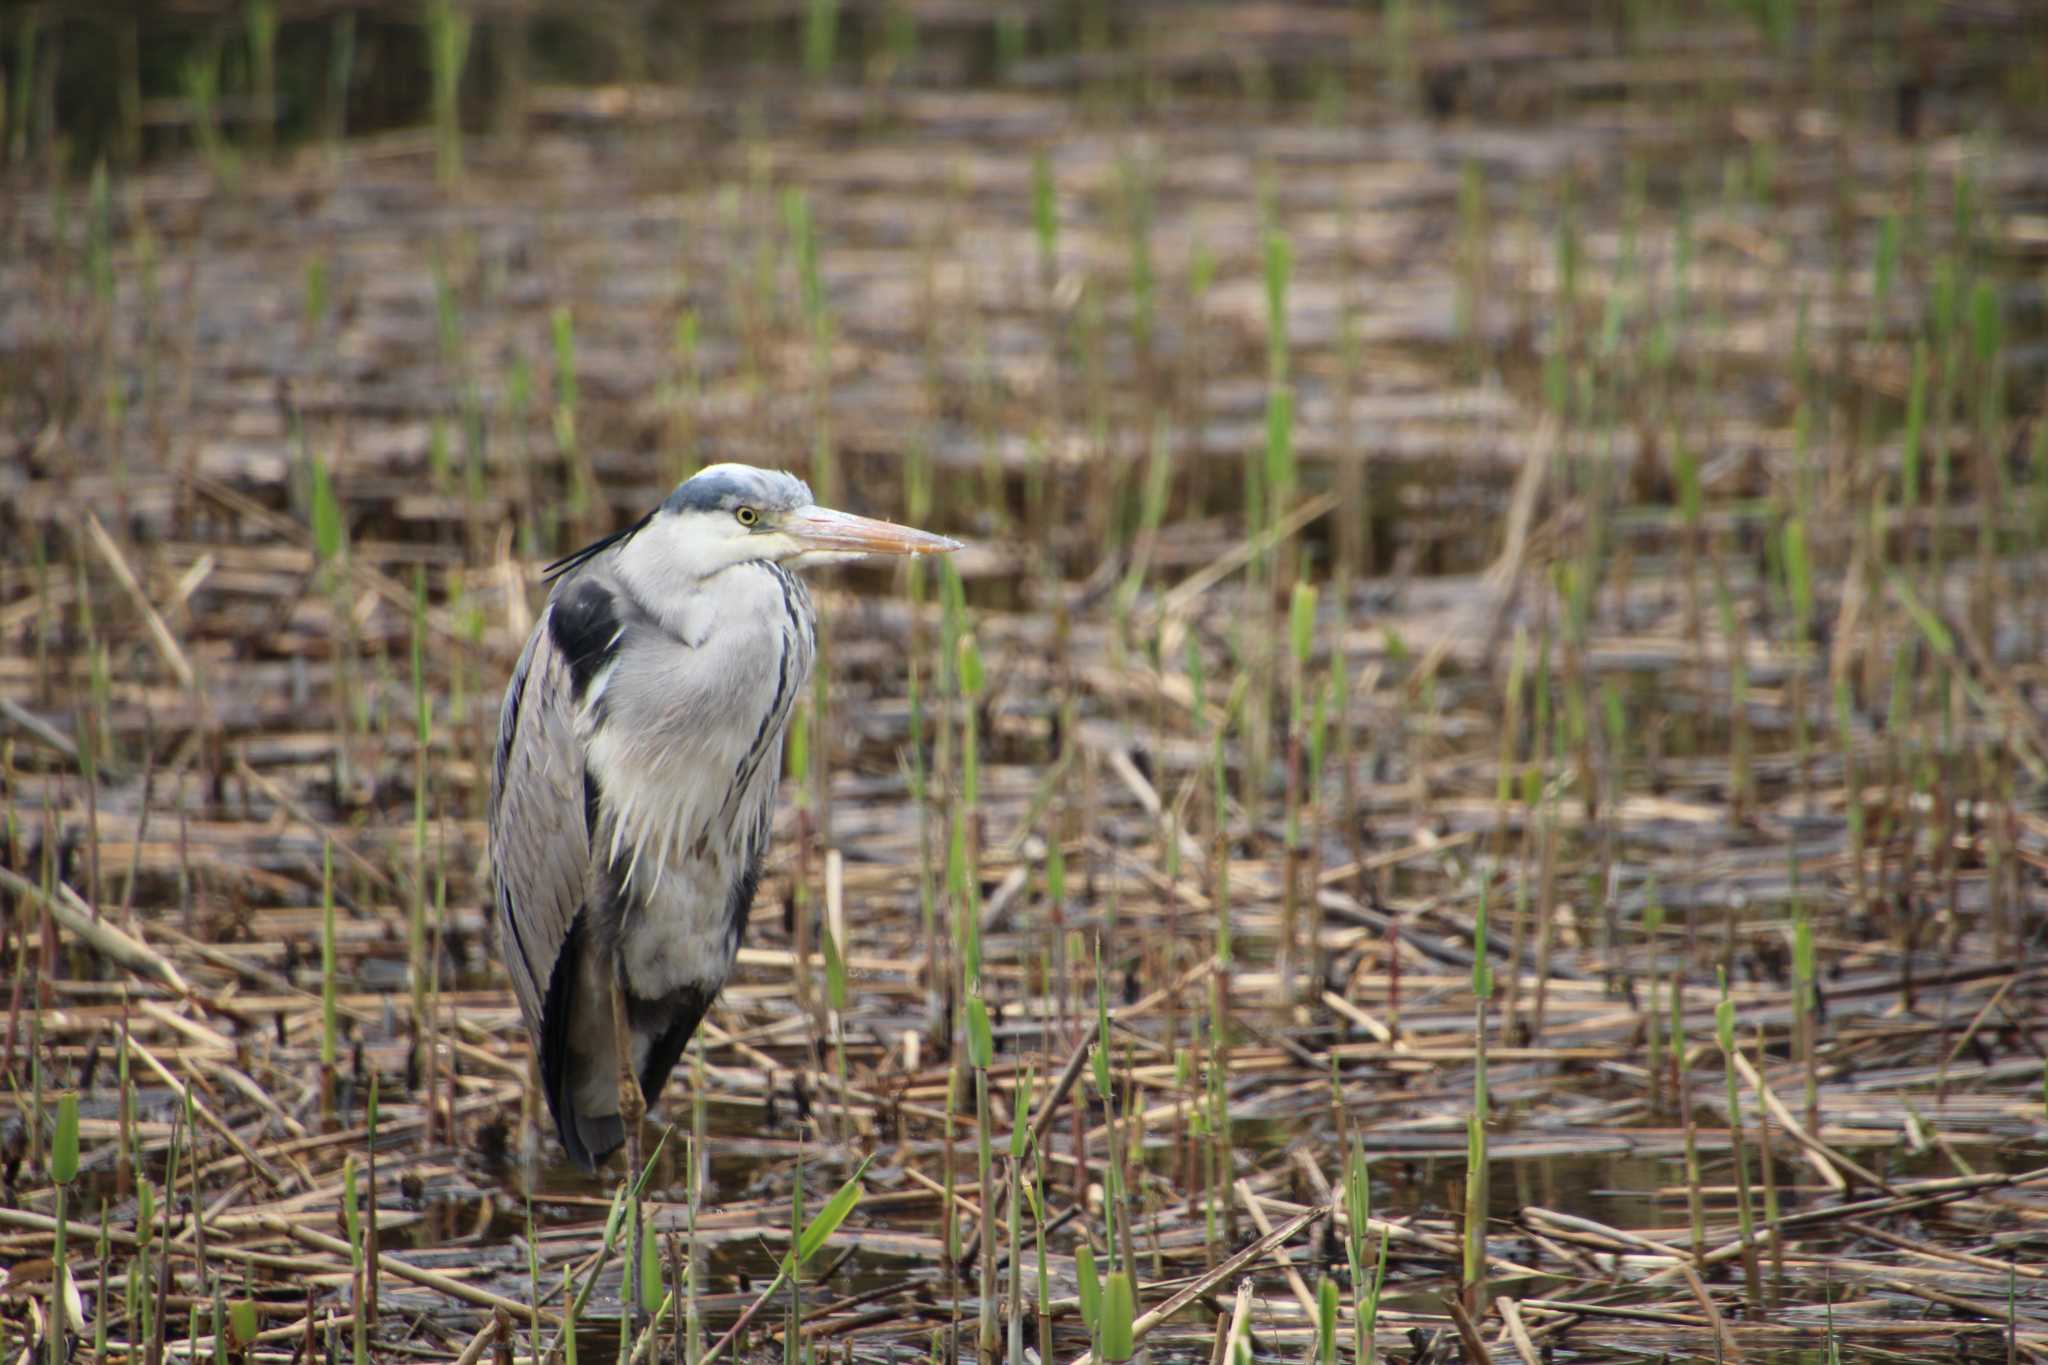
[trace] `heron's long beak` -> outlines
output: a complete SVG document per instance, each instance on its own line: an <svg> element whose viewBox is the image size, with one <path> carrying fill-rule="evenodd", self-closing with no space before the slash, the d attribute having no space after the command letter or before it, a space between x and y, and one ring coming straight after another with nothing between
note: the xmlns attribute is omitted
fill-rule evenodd
<svg viewBox="0 0 2048 1365"><path fill-rule="evenodd" d="M808 551L860 554L923 555L950 552L963 547L960 541L891 523L813 505L791 512L783 518L780 529Z"/></svg>

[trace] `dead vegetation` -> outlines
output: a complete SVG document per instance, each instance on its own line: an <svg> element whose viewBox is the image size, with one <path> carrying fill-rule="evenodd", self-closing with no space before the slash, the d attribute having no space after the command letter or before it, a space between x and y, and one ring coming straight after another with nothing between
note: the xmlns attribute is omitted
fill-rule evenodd
<svg viewBox="0 0 2048 1365"><path fill-rule="evenodd" d="M481 812L498 695L555 553L614 526L711 458L797 468L829 499L971 539L953 577L848 570L819 584L828 637L738 977L670 1088L649 1180L651 1357L1174 1356L1377 1354L1391 1360L2048 1358L2048 1059L2042 1029L2048 427L2042 426L2042 35L2025 13L1773 4L1474 26L1400 2L1369 12L1294 5L961 15L936 5L816 5L756 24L721 13L642 60L686 83L497 84L432 130L279 139L186 90L188 154L81 176L24 99L1 206L0 943L12 980L0 1058L0 1353L30 1359L587 1358L621 1353L617 1194L557 1161L488 922ZM416 40L488 65L548 13L433 7ZM785 1283L776 1276L803 1226L851 1176L863 1197ZM341 18L284 9L287 40L340 43ZM41 10L25 42L50 61L75 25ZM65 1093L77 1094L77 1173L62 1175ZM261 32L230 11L215 55Z"/></svg>

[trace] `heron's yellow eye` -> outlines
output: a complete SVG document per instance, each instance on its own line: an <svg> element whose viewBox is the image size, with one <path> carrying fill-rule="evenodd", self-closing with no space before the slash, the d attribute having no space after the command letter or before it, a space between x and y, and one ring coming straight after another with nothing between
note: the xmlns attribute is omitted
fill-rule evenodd
<svg viewBox="0 0 2048 1365"><path fill-rule="evenodd" d="M747 506L741 506L736 511L736 518L742 526L751 527L757 524L760 517L754 508Z"/></svg>

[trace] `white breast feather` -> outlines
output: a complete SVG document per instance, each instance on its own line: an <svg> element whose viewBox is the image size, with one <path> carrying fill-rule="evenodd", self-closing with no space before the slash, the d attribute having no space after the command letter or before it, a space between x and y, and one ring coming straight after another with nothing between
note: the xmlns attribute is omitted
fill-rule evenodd
<svg viewBox="0 0 2048 1365"><path fill-rule="evenodd" d="M642 909L622 926L621 957L634 993L654 997L688 983L722 983L731 965L725 922L728 891L743 871L747 839L764 804L772 800L781 764L781 736L775 733L742 794L727 800L775 693L784 650L793 656L784 695L792 701L808 680L809 639L794 636L777 581L758 569L703 595L716 614L683 623L674 640L639 647L607 667L592 687L576 722L590 770L599 784L613 819L610 860L623 862ZM596 726L594 705L601 696L610 698L605 724Z"/></svg>

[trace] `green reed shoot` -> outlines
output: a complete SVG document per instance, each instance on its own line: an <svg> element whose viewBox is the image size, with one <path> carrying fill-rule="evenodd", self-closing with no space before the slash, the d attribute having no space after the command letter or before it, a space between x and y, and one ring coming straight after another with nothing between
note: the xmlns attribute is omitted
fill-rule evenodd
<svg viewBox="0 0 2048 1365"><path fill-rule="evenodd" d="M1290 703L1285 772L1285 833L1286 849L1282 915L1276 965L1283 1000L1294 999L1300 934L1301 864L1303 860L1302 798L1301 785L1307 725L1306 682L1307 666L1313 651L1317 590L1307 582L1296 582L1291 600L1289 626L1290 661L1289 678Z"/></svg>
<svg viewBox="0 0 2048 1365"><path fill-rule="evenodd" d="M1261 457L1247 461L1245 472L1245 503L1247 532L1254 534L1266 530L1281 513L1283 498L1274 486L1276 474L1292 476L1292 409L1289 389L1289 349L1287 325L1287 294L1291 265L1291 250L1286 237L1270 230L1266 236L1264 261L1268 336L1268 392L1266 444ZM1253 582L1264 579L1271 552L1263 549L1255 561Z"/></svg>
<svg viewBox="0 0 2048 1365"><path fill-rule="evenodd" d="M239 159L222 135L219 123L220 49L215 44L186 57L179 71L183 93L194 111L193 128L202 158L218 184L231 192L239 181Z"/></svg>
<svg viewBox="0 0 2048 1365"><path fill-rule="evenodd" d="M1872 309L1866 337L1873 346L1882 339L1901 254L1902 226L1898 214L1893 211L1880 220L1877 246L1872 265Z"/></svg>
<svg viewBox="0 0 2048 1365"><path fill-rule="evenodd" d="M445 253L437 243L431 254L431 263L434 292L437 342L442 363L452 374L460 369L463 355L463 336L459 301L455 281L451 275Z"/></svg>
<svg viewBox="0 0 2048 1365"><path fill-rule="evenodd" d="M1296 475L1293 441L1293 414L1289 333L1287 313L1293 258L1290 240L1277 230L1267 232L1264 259L1268 333L1268 405L1264 473L1266 520L1252 520L1253 529L1266 529L1283 515L1291 502Z"/></svg>
<svg viewBox="0 0 2048 1365"><path fill-rule="evenodd" d="M1864 856L1866 844L1866 816L1860 796L1861 780L1856 759L1855 733L1853 728L1850 680L1845 676L1836 677L1833 689L1835 729L1841 753L1843 774L1842 789L1849 799L1845 801L1854 904L1863 905L1866 897L1866 865Z"/></svg>
<svg viewBox="0 0 2048 1365"><path fill-rule="evenodd" d="M1217 914L1215 955L1220 967L1227 968L1232 960L1232 939L1229 912L1229 874L1230 852L1227 783L1228 771L1225 744L1226 720L1217 724L1211 737L1211 785L1212 789L1214 886L1212 892Z"/></svg>
<svg viewBox="0 0 2048 1365"><path fill-rule="evenodd" d="M980 944L977 918L972 905L972 878L966 846L966 823L957 817L951 826L946 873L948 890L954 906L954 919L961 960L963 981L975 995L981 972Z"/></svg>
<svg viewBox="0 0 2048 1365"><path fill-rule="evenodd" d="M1102 1286L1092 1245L1085 1238L1077 1245L1075 1253L1080 1311L1084 1324L1091 1334L1091 1350L1099 1351L1101 1346L1102 1298Z"/></svg>
<svg viewBox="0 0 2048 1365"><path fill-rule="evenodd" d="M1716 1007L1716 1038L1723 1055L1730 1140L1737 1184L1738 1218L1743 1248L1743 1259L1748 1292L1753 1303L1762 1303L1760 1275L1756 1253L1754 1214L1744 1135L1740 1094L1735 1066L1734 1007L1723 968L1721 972L1721 997Z"/></svg>
<svg viewBox="0 0 2048 1365"><path fill-rule="evenodd" d="M311 526L316 552L320 561L330 575L347 554L347 533L341 509L326 462L315 455L311 469Z"/></svg>
<svg viewBox="0 0 2048 1365"><path fill-rule="evenodd" d="M1817 625L1816 607L1804 514L1790 517L1784 529L1782 552L1795 629L1795 645L1803 650L1803 641ZM1792 670L1789 688L1799 786L1803 800L1810 802L1811 794L1809 779L1811 742L1805 698L1806 670L1802 663Z"/></svg>
<svg viewBox="0 0 2048 1365"><path fill-rule="evenodd" d="M152 1340L154 1333L153 1269L151 1255L155 1238L155 1199L153 1187L144 1179L138 1182L135 1222L135 1255L129 1272L124 1305L128 1329L127 1336L130 1360L140 1358L143 1347Z"/></svg>
<svg viewBox="0 0 2048 1365"><path fill-rule="evenodd" d="M1041 1360L1052 1360L1051 1282L1047 1243L1047 1186L1043 1145L1033 1139L1030 1143L1032 1173L1025 1186L1031 1201L1036 1259L1036 1295L1037 1349ZM2048 1078L2044 1078L2044 1092L2048 1092Z"/></svg>
<svg viewBox="0 0 2048 1365"><path fill-rule="evenodd" d="M28 1066L30 1082L30 1122L26 1125L29 1150L29 1166L31 1170L44 1167L46 1162L45 1125L50 1118L45 1089L43 994L39 991L31 998L34 1006L29 1015L29 1037ZM50 894L57 876L53 852L46 841L43 855L42 881L45 894ZM30 950L26 934L18 938L17 971L27 962ZM18 1089L13 1097L17 1111L21 1102Z"/></svg>
<svg viewBox="0 0 2048 1365"><path fill-rule="evenodd" d="M926 949L925 988L927 1014L932 1031L936 1033L940 1006L940 938L936 926L936 895L933 878L932 829L925 738L925 720L919 659L915 650L907 657L907 690L909 717L907 752L907 789L912 808L917 812L919 849L917 880L920 925ZM911 565L914 579L922 566Z"/></svg>
<svg viewBox="0 0 2048 1365"><path fill-rule="evenodd" d="M1319 818L1321 802L1319 796L1324 767L1327 755L1331 713L1339 704L1344 685L1344 670L1339 658L1341 651L1333 651L1332 665L1321 686L1315 690L1307 724L1307 772L1305 800Z"/></svg>
<svg viewBox="0 0 2048 1365"><path fill-rule="evenodd" d="M434 481L434 490L449 487L449 425L436 415L426 430L426 469Z"/></svg>
<svg viewBox="0 0 2048 1365"><path fill-rule="evenodd" d="M1809 1133L1818 1130L1818 1081L1814 1029L1817 1022L1817 965L1812 923L1803 900L1794 906L1794 970L1796 991L1794 1011L1798 1050L1804 1071L1805 1122Z"/></svg>
<svg viewBox="0 0 2048 1365"><path fill-rule="evenodd" d="M821 939L827 979L827 1006L836 1016L847 1008L847 975L842 950L828 922L824 927ZM834 1022L834 1042L839 1051L840 1066L843 1074L844 1052L843 1030Z"/></svg>
<svg viewBox="0 0 2048 1365"><path fill-rule="evenodd" d="M968 1061L974 1077L976 1114L977 1172L984 1212L978 1221L981 1240L978 1270L980 1278L977 1347L983 1359L991 1359L996 1349L997 1327L995 1310L996 1272L994 1252L992 1118L989 1100L989 1069L993 1062L993 1038L985 1002L977 991L966 996L964 1029Z"/></svg>
<svg viewBox="0 0 2048 1365"><path fill-rule="evenodd" d="M707 1111L702 1043L691 1049L692 1089L691 1100L692 1130L687 1149L688 1223L685 1245L687 1264L683 1336L683 1358L687 1365L696 1365L703 1351L703 1324L700 1304L706 1276L699 1235L708 1170Z"/></svg>
<svg viewBox="0 0 2048 1365"><path fill-rule="evenodd" d="M365 1109L365 1150L366 1154L363 1219L363 1259L367 1268L362 1281L362 1297L356 1308L357 1317L371 1330L376 1327L378 1312L378 1265L380 1253L379 1218L379 1198L376 1175L376 1157L381 1109L379 1096L380 1075L371 1071Z"/></svg>
<svg viewBox="0 0 2048 1365"><path fill-rule="evenodd" d="M795 984L798 1003L807 1014L815 1008L810 964L812 928L813 788L811 784L813 710L808 701L799 701L793 709L784 748L784 765L798 819L797 864L790 895L795 908Z"/></svg>
<svg viewBox="0 0 2048 1365"><path fill-rule="evenodd" d="M1119 614L1127 616L1133 610L1149 569L1159 530L1163 523L1171 489L1173 469L1172 446L1167 421L1162 414L1153 424L1140 503L1138 527L1127 570L1119 588L1118 601Z"/></svg>
<svg viewBox="0 0 2048 1365"><path fill-rule="evenodd" d="M1141 355L1149 351L1154 333L1155 277L1150 244L1153 215L1151 189L1144 166L1134 156L1126 155L1120 160L1119 175L1124 223L1128 242L1129 276L1133 307L1133 339Z"/></svg>
<svg viewBox="0 0 2048 1365"><path fill-rule="evenodd" d="M563 1268L561 1297L565 1305L559 1340L561 1356L564 1365L578 1365L577 1329L580 1313L580 1307L572 1293L573 1276L570 1268L565 1264Z"/></svg>
<svg viewBox="0 0 2048 1365"><path fill-rule="evenodd" d="M1356 1312L1358 1336L1363 1343L1363 1353L1357 1358L1361 1365L1372 1365L1376 1352L1376 1325L1390 1259L1391 1227L1382 1227L1370 1287L1356 1287L1354 1292L1359 1304Z"/></svg>
<svg viewBox="0 0 2048 1365"><path fill-rule="evenodd" d="M1093 1083L1104 1108L1110 1159L1105 1168L1104 1199L1107 1242L1117 1267L1135 1273L1135 1260L1125 1165L1126 1157L1125 1140L1131 1133L1120 1124L1113 1074L1108 1005L1101 946L1098 941L1095 953L1096 1040L1091 1056ZM1122 1121L1129 1122L1130 1114L1126 1108ZM1110 917L1113 925L1115 909L1112 905Z"/></svg>
<svg viewBox="0 0 2048 1365"><path fill-rule="evenodd" d="M1713 564L1713 576L1719 622L1728 653L1730 675L1729 696L1733 772L1732 797L1736 818L1742 820L1755 810L1756 792L1752 761L1752 743L1748 716L1749 688L1746 633L1729 588L1721 559L1717 554Z"/></svg>
<svg viewBox="0 0 2048 1365"><path fill-rule="evenodd" d="M445 186L456 184L463 174L459 96L463 70L467 59L471 34L471 18L451 0L426 0L426 26L438 179Z"/></svg>
<svg viewBox="0 0 2048 1365"><path fill-rule="evenodd" d="M1773 1306L1782 1300L1785 1282L1784 1252L1780 1218L1780 1204L1771 1135L1771 1114L1765 1098L1766 1090L1763 1073L1768 1057L1763 1025L1759 1022L1755 1028L1756 1099L1759 1124L1759 1157L1763 1184L1765 1225L1770 1234L1773 1269L1771 1302Z"/></svg>
<svg viewBox="0 0 2048 1365"><path fill-rule="evenodd" d="M1898 501L1900 515L1907 516L1918 502L1922 478L1923 447L1926 418L1929 356L1926 340L1922 338L1914 342L1911 372L1904 423L1901 436L1901 459Z"/></svg>
<svg viewBox="0 0 2048 1365"><path fill-rule="evenodd" d="M1474 997L1474 1105L1468 1120L1468 1163L1466 1177L1464 1271L1468 1307L1476 1316L1485 1305L1486 1241L1486 1219L1488 1204L1488 1176L1486 1124L1489 1113L1486 1050L1489 1005L1494 989L1493 971L1488 956L1488 883L1482 880L1474 923L1471 985Z"/></svg>
<svg viewBox="0 0 2048 1365"><path fill-rule="evenodd" d="M227 1365L227 1311L220 1277L216 1274L210 1279L210 1340L214 1365Z"/></svg>
<svg viewBox="0 0 2048 1365"><path fill-rule="evenodd" d="M1456 331L1463 343L1468 371L1476 376L1483 362L1484 332L1482 310L1489 293L1490 236L1485 173L1478 159L1467 156L1461 168L1458 196L1457 281L1454 309Z"/></svg>
<svg viewBox="0 0 2048 1365"><path fill-rule="evenodd" d="M1389 1231L1383 1228L1371 1279L1367 1273L1371 1210L1370 1163L1358 1138L1354 1133L1347 1158L1343 1192L1346 1220L1346 1254L1354 1295L1354 1359L1361 1365L1371 1365L1376 1351L1375 1333L1379 1288L1385 1276Z"/></svg>
<svg viewBox="0 0 2048 1365"><path fill-rule="evenodd" d="M1311 1358L1316 1365L1335 1365L1336 1353L1336 1332L1340 1295L1336 1279L1325 1276L1317 1288L1317 1315L1315 1325L1315 1343Z"/></svg>
<svg viewBox="0 0 2048 1365"><path fill-rule="evenodd" d="M1034 154L1032 166L1032 213L1041 287L1049 294L1057 279L1057 260L1059 228L1057 198L1050 159L1043 149Z"/></svg>
<svg viewBox="0 0 2048 1365"><path fill-rule="evenodd" d="M1100 1359L1110 1363L1130 1360L1135 1353L1134 1325L1137 1314L1136 1298L1132 1270L1124 1265L1108 1273L1103 1282L1100 1311Z"/></svg>
<svg viewBox="0 0 2048 1365"><path fill-rule="evenodd" d="M983 662L975 637L970 633L960 635L958 644L959 666L957 675L962 699L966 704L962 709L962 737L960 755L961 804L968 820L974 820L979 803L978 726L978 703L985 684Z"/></svg>
<svg viewBox="0 0 2048 1365"><path fill-rule="evenodd" d="M531 1189L523 1194L522 1203L527 1279L527 1300L529 1305L538 1305L541 1301L538 1241ZM530 1357L536 1361L542 1359L542 1333L541 1318L537 1309L530 1309L527 1322Z"/></svg>
<svg viewBox="0 0 2048 1365"><path fill-rule="evenodd" d="M629 1287L627 1302L632 1305L655 1305L645 1327L641 1329L637 1340L622 1339L622 1346L630 1347L629 1361L650 1353L659 1330L675 1309L675 1294L664 1290L660 1241L643 1210L637 1216L639 1220L629 1239L629 1246L637 1247L637 1252L629 1258L635 1263L629 1273L638 1276ZM627 1321L627 1332L632 1328L630 1314Z"/></svg>
<svg viewBox="0 0 2048 1365"><path fill-rule="evenodd" d="M322 876L321 983L321 1006L322 1028L320 1051L323 1115L332 1118L334 1083L338 1053L337 968L335 906L333 875L333 850L331 840L323 840Z"/></svg>
<svg viewBox="0 0 2048 1365"><path fill-rule="evenodd" d="M1011 1361L1021 1362L1024 1358L1023 1328L1024 1270L1021 1220L1027 1182L1023 1173L1023 1160L1029 1145L1031 1100L1035 1087L1033 1070L1027 1066L1012 1095L1011 1110L1012 1127L1007 1168L1008 1253L1010 1266L1006 1347ZM989 1198L985 1187L983 1199Z"/></svg>
<svg viewBox="0 0 2048 1365"><path fill-rule="evenodd" d="M824 300L818 262L817 237L808 197L801 189L792 188L785 191L781 200L784 220L795 271L801 315L808 326L816 330L825 320Z"/></svg>
<svg viewBox="0 0 2048 1365"><path fill-rule="evenodd" d="M1694 1257L1697 1262L1705 1255L1705 1223L1701 1192L1701 1173L1696 1126L1693 1119L1690 1080L1690 1055L1685 1033L1682 973L1674 972L1671 987L1671 1047L1676 1069L1676 1088L1678 1093L1681 1124L1685 1135L1685 1166L1688 1204Z"/></svg>
<svg viewBox="0 0 2048 1365"><path fill-rule="evenodd" d="M428 997L429 971L427 948L428 818L429 814L428 759L432 736L432 701L426 678L427 593L424 568L416 570L412 606L411 663L415 718L414 750L413 895L408 924L408 946L416 1065L424 1078L434 1064L430 1043L432 1021ZM426 1126L426 1140L432 1144L432 1122Z"/></svg>
<svg viewBox="0 0 2048 1365"><path fill-rule="evenodd" d="M260 1329L256 1303L250 1298L239 1298L227 1304L226 1320L227 1334L237 1356L242 1356L254 1344ZM221 1341L217 1332L216 1342Z"/></svg>
<svg viewBox="0 0 2048 1365"><path fill-rule="evenodd" d="M273 147L277 120L276 69L275 62L278 19L275 0L247 0L244 13L250 61L253 90L258 107L254 122L258 149L266 158Z"/></svg>
<svg viewBox="0 0 2048 1365"><path fill-rule="evenodd" d="M175 1283L175 1273L170 1264L172 1242L171 1227L178 1199L178 1182L181 1171L197 1170L197 1147L193 1140L193 1110L189 1090L186 1103L172 1110L172 1131L164 1181L164 1198L160 1201L161 1221L156 1240L164 1249L157 1285L156 1309L154 1315L159 1337L153 1345L160 1363L162 1341L171 1320L169 1297ZM196 1196L191 1206L195 1241L204 1224ZM196 1191L196 1176L188 1187Z"/></svg>
<svg viewBox="0 0 2048 1365"><path fill-rule="evenodd" d="M1929 566L1932 575L1945 562L1948 543L1944 515L1950 504L1952 462L1949 435L1958 372L1962 369L1959 334L1962 308L1962 268L1952 255L1944 254L1936 263L1931 309L1936 323L1937 388L1928 412L1933 428L1934 457L1930 505ZM1937 581L1930 575L1930 587Z"/></svg>
<svg viewBox="0 0 2048 1365"><path fill-rule="evenodd" d="M1649 887L1642 915L1647 971L1646 1053L1651 1111L1661 1113L1664 1109L1663 1065L1661 1043L1662 1012L1660 1002L1662 976L1658 969L1658 946L1666 912L1654 880Z"/></svg>
<svg viewBox="0 0 2048 1365"><path fill-rule="evenodd" d="M109 1283L112 1256L110 1210L103 1197L100 1204L98 1229L95 1246L94 1282L103 1288ZM105 1360L110 1334L110 1312L103 1308L94 1314L92 1351L96 1360Z"/></svg>
<svg viewBox="0 0 2048 1365"><path fill-rule="evenodd" d="M1306 739L1308 709L1306 699L1307 672L1313 653L1317 615L1317 589L1304 579L1294 585L1290 603L1289 628L1290 655L1293 665L1290 680L1290 707L1298 732ZM1289 813L1288 833L1289 840L1299 839L1298 811Z"/></svg>
<svg viewBox="0 0 2048 1365"><path fill-rule="evenodd" d="M698 1365L709 1365L729 1348L761 1305L771 1300L825 1244L857 1206L862 1193L861 1183L872 1156L863 1158L852 1175L795 1234L790 1251L779 1262L776 1275L762 1295L702 1357Z"/></svg>
<svg viewBox="0 0 2048 1365"><path fill-rule="evenodd" d="M916 13L909 5L892 5L886 7L879 57L870 59L870 70L876 83L886 83L894 73L907 69L915 62L918 54L919 38ZM1006 65L1004 55L999 51L997 61L999 69ZM998 44L1000 49L1001 37L999 21Z"/></svg>
<svg viewBox="0 0 2048 1365"><path fill-rule="evenodd" d="M959 1113L962 1070L956 1065L946 1068L945 1122L943 1129L942 1192L940 1204L941 1236L941 1259L947 1283L947 1295L951 1310L948 1334L950 1345L949 1358L959 1355L960 1258L962 1254L959 1211L956 1206L956 1124Z"/></svg>
<svg viewBox="0 0 2048 1365"><path fill-rule="evenodd" d="M1342 665L1333 661L1342 653L1341 647L1332 649L1333 665L1322 686L1314 690L1305 739L1307 772L1303 799L1310 813L1312 829L1302 837L1297 877L1306 879L1308 918L1306 928L1309 995L1318 999L1327 975L1323 936L1324 916L1317 875L1320 865L1318 852L1323 845L1324 803L1320 797L1328 737L1329 711L1339 703ZM1168 845L1177 859L1177 841Z"/></svg>
<svg viewBox="0 0 2048 1365"><path fill-rule="evenodd" d="M352 1153L345 1157L343 1177L342 1208L346 1240L349 1244L354 1305L352 1332L353 1359L356 1365L365 1365L368 1359L367 1340L367 1313L363 1310L367 1295L366 1276L373 1272L366 1270L366 1235L360 1211L356 1160Z"/></svg>
<svg viewBox="0 0 2048 1365"><path fill-rule="evenodd" d="M88 192L90 207L88 230L86 272L95 299L103 309L113 303L115 283L112 260L112 218L109 181L105 163L101 161L94 166Z"/></svg>
<svg viewBox="0 0 2048 1365"><path fill-rule="evenodd" d="M77 1178L79 1165L79 1131L78 1094L68 1089L57 1097L56 1121L51 1144L48 1169L55 1186L53 1245L51 1253L52 1276L46 1332L50 1365L65 1365L69 1324L74 1316L70 1309L74 1293L67 1261L66 1236L70 1187Z"/></svg>
<svg viewBox="0 0 2048 1365"><path fill-rule="evenodd" d="M830 74L835 58L838 30L838 0L807 0L803 38L803 63L806 74L812 78L822 80Z"/></svg>

